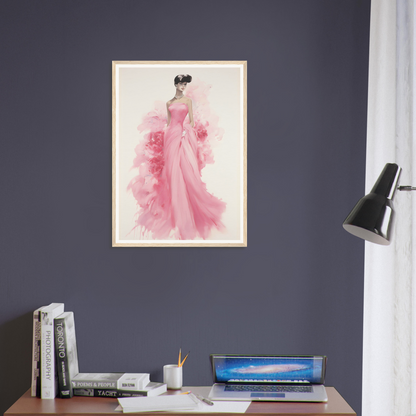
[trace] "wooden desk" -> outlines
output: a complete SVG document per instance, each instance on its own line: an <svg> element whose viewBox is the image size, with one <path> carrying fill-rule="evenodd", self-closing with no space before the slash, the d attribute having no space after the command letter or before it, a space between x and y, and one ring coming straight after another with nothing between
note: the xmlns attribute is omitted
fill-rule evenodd
<svg viewBox="0 0 416 416"><path fill-rule="evenodd" d="M123 415L123 413L114 411L118 404L117 400L113 398L103 398L75 397L67 399L43 400L31 397L29 390L13 405L4 413L4 416L41 416L46 415L75 416L106 416ZM334 387L327 387L328 403L301 403L269 402L252 402L245 413L255 416L272 414L282 416L356 416L356 414ZM183 387L184 391L191 390L196 393L207 396L210 389L209 387ZM156 413L140 413L144 416L154 416ZM192 413L182 413L183 416L188 416ZM175 416L181 416L181 413L175 413ZM201 416L205 413L197 413Z"/></svg>

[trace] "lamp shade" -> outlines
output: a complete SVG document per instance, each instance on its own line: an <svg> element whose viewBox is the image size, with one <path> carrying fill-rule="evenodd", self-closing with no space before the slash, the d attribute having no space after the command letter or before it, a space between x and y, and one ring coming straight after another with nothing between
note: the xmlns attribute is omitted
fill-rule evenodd
<svg viewBox="0 0 416 416"><path fill-rule="evenodd" d="M343 224L344 229L354 235L363 239L377 244L386 245L390 244L391 233L394 215L392 199L397 188L400 175L402 169L396 164L387 163L384 168L378 179L369 194L360 199L345 220Z"/></svg>

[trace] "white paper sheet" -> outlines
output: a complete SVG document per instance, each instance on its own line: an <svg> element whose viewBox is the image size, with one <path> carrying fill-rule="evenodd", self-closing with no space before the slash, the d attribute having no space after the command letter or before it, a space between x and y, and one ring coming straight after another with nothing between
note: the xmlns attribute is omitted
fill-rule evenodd
<svg viewBox="0 0 416 416"><path fill-rule="evenodd" d="M199 406L201 402L194 396L190 394L182 394L180 395L165 395L153 397L141 397L119 398L118 401L122 408L124 413L159 411L173 411L196 410Z"/></svg>
<svg viewBox="0 0 416 416"><path fill-rule="evenodd" d="M181 414L186 412L193 413L245 413L251 402L239 401L215 401L213 407L202 403L198 408L186 411L184 410L180 411ZM122 408L123 407L119 406L114 410L122 412ZM172 411L168 413L173 413Z"/></svg>
<svg viewBox="0 0 416 416"><path fill-rule="evenodd" d="M214 405L210 406L203 403L195 410L188 411L191 413L245 413L251 402L241 401L214 401Z"/></svg>

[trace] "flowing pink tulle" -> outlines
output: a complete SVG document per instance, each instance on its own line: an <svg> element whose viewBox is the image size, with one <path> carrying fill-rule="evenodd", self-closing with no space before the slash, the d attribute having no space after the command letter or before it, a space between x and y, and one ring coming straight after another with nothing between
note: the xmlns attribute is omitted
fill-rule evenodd
<svg viewBox="0 0 416 416"><path fill-rule="evenodd" d="M218 125L218 117L210 111L209 103L207 98L210 86L200 81L188 86L187 96L193 99L194 117L194 129L189 123L187 104L175 103L170 106L171 118L170 126L166 128L166 107L164 103L157 102L153 111L145 115L138 129L141 133L146 132L143 139L135 148L136 155L132 167L138 169L138 175L133 178L128 186L137 202L138 209L136 216L134 230L139 229L142 235L149 233L153 239L167 239L192 240L198 237L208 239L212 229L225 230L221 220L226 204L208 192L201 178L201 171L208 163L214 163L211 144L222 139L223 131Z"/></svg>

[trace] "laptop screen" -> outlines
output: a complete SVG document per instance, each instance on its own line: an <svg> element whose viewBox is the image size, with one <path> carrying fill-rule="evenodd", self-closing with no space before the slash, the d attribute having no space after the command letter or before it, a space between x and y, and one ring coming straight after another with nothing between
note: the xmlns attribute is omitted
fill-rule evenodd
<svg viewBox="0 0 416 416"><path fill-rule="evenodd" d="M326 357L324 356L252 356L220 354L213 354L210 356L215 383L271 383L300 384L324 384Z"/></svg>

